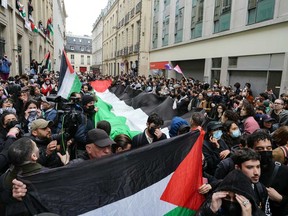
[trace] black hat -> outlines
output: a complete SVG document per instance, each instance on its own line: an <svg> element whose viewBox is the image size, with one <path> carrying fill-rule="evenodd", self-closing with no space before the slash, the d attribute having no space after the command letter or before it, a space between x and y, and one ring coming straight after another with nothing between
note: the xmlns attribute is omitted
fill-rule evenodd
<svg viewBox="0 0 288 216"><path fill-rule="evenodd" d="M109 146L116 143L108 136L108 135L105 131L101 129L96 128L88 131L87 136L87 142L85 143L89 144L93 143L99 147L103 148Z"/></svg>
<svg viewBox="0 0 288 216"><path fill-rule="evenodd" d="M84 95L82 98L82 105L84 106L91 102L91 101L95 101L94 97L90 95Z"/></svg>
<svg viewBox="0 0 288 216"><path fill-rule="evenodd" d="M265 122L270 122L277 121L269 115L265 114L267 115L263 115L262 119L264 123Z"/></svg>
<svg viewBox="0 0 288 216"><path fill-rule="evenodd" d="M216 121L212 121L208 123L207 126L207 131L210 131L218 129L222 127L223 127L221 122Z"/></svg>

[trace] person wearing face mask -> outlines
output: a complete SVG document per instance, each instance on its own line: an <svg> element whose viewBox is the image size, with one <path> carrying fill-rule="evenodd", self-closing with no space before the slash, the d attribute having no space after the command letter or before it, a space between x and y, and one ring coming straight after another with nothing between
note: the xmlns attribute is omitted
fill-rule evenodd
<svg viewBox="0 0 288 216"><path fill-rule="evenodd" d="M147 126L145 130L141 133L137 135L132 138L132 149L133 149L149 144L162 140L167 139L167 136L163 133L162 132L160 128L163 124L164 123L162 118L156 113L153 113L148 117L146 125Z"/></svg>
<svg viewBox="0 0 288 216"><path fill-rule="evenodd" d="M213 193L202 205L196 214L198 216L256 216L265 215L258 207L255 198L254 192L252 188L250 179L239 170L233 170L226 176Z"/></svg>
<svg viewBox="0 0 288 216"><path fill-rule="evenodd" d="M272 215L283 216L288 215L288 167L278 162L273 162L272 151L272 141L271 136L267 133L262 131L258 131L248 136L247 141L248 147L253 149L258 152L261 156L261 173L260 182L264 184L267 188Z"/></svg>
<svg viewBox="0 0 288 216"><path fill-rule="evenodd" d="M95 105L96 100L93 96L89 95L84 95L81 100L82 106L81 105L83 112L79 113L81 116L81 123L78 127L75 133L74 137L75 141L77 144L77 149L83 151L85 150L86 140L87 132L90 130L95 128L94 117L95 113L99 110L98 109Z"/></svg>
<svg viewBox="0 0 288 216"><path fill-rule="evenodd" d="M1 116L0 138L0 173L4 173L7 169L9 167L8 150L9 146L19 138L20 138L21 132L20 125L18 121L18 119L15 113L13 113L5 111Z"/></svg>
<svg viewBox="0 0 288 216"><path fill-rule="evenodd" d="M218 163L222 160L229 156L230 152L229 148L223 139L221 138L223 133L222 130L222 126L221 122L212 121L207 124L205 136L204 135L203 153L207 162L207 167L206 172L211 175L214 175L214 173Z"/></svg>
<svg viewBox="0 0 288 216"><path fill-rule="evenodd" d="M42 84L41 88L41 92L44 96L48 96L52 90L53 88L51 81L51 79L49 78L45 78L45 82Z"/></svg>
<svg viewBox="0 0 288 216"><path fill-rule="evenodd" d="M229 120L228 120L224 123L223 124L223 133L222 138L229 147L230 148L236 147L237 148L240 142L240 136L242 135L240 130L236 122Z"/></svg>

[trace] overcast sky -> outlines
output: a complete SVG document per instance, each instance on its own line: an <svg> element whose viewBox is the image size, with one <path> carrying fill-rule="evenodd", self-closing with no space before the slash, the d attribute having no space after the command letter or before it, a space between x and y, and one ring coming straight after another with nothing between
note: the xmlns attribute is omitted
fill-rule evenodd
<svg viewBox="0 0 288 216"><path fill-rule="evenodd" d="M79 36L87 35L91 36L93 34L91 33L93 24L96 20L101 12L101 9L105 8L107 4L108 0L64 0L65 4L66 12L68 16L66 20L66 31Z"/></svg>

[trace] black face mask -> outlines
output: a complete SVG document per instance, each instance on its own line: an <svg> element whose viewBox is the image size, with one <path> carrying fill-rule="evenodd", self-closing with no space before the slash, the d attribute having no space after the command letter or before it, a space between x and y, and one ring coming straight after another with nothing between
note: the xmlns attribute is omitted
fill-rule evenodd
<svg viewBox="0 0 288 216"><path fill-rule="evenodd" d="M222 209L224 214L226 215L241 216L242 214L242 210L240 204L237 202L233 202L223 199L222 198L222 202L221 209Z"/></svg>
<svg viewBox="0 0 288 216"><path fill-rule="evenodd" d="M157 136L153 133L155 133L155 129L156 128L152 127L148 129L148 131L155 139L156 137Z"/></svg>
<svg viewBox="0 0 288 216"><path fill-rule="evenodd" d="M272 151L259 151L261 152L257 152L260 154L261 158L260 163L261 161L261 166L267 166L272 163Z"/></svg>
<svg viewBox="0 0 288 216"><path fill-rule="evenodd" d="M155 129L156 128L152 127L148 129L148 131L152 136L155 132Z"/></svg>
<svg viewBox="0 0 288 216"><path fill-rule="evenodd" d="M20 125L18 121L14 120L15 121L11 121L6 124L6 125L7 130L9 130L14 127L17 126L21 127L20 126Z"/></svg>
<svg viewBox="0 0 288 216"><path fill-rule="evenodd" d="M92 114L96 113L95 112L95 107L96 106L92 105L87 108L85 107L84 109L85 113Z"/></svg>

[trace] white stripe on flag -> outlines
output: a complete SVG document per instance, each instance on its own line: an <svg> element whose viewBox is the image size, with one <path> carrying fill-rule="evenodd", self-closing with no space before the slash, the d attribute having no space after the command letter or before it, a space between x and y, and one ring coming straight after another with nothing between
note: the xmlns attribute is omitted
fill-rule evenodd
<svg viewBox="0 0 288 216"><path fill-rule="evenodd" d="M73 88L76 77L77 76L75 72L70 74L69 67L67 67L64 78L62 82L61 88L59 90L57 95L61 96L62 97L67 99L73 91Z"/></svg>
<svg viewBox="0 0 288 216"><path fill-rule="evenodd" d="M177 206L171 204L160 200L160 198L166 187L172 175L171 173L170 175L158 182L146 188L135 194L120 200L97 209L96 209L81 215L84 216L104 216L102 215L109 216L136 216L134 215L141 216L158 216L163 215L167 213L177 207Z"/></svg>
<svg viewBox="0 0 288 216"><path fill-rule="evenodd" d="M122 116L126 118L127 120L126 125L133 131L144 131L148 117L148 115L139 108L137 109L132 108L134 107L129 106L123 101L120 100L116 95L112 93L108 90L106 90L106 91L102 93L98 92L96 94L104 101L108 103L113 107L111 111L112 112L117 116ZM169 137L169 129L166 127L161 129L162 132L166 134L167 137Z"/></svg>

